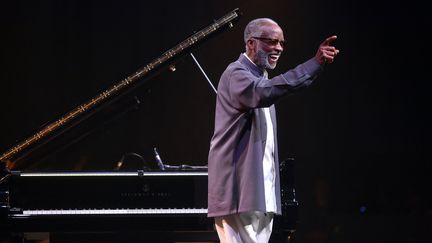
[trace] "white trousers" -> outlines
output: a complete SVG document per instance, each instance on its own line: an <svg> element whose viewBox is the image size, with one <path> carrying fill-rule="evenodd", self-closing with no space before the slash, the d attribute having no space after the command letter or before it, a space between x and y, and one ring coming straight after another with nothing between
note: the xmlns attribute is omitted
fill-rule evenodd
<svg viewBox="0 0 432 243"><path fill-rule="evenodd" d="M247 212L249 213L244 213L228 215L219 217L215 217L215 226L221 243L267 243L269 240L271 235L273 223L273 213L253 212Z"/></svg>

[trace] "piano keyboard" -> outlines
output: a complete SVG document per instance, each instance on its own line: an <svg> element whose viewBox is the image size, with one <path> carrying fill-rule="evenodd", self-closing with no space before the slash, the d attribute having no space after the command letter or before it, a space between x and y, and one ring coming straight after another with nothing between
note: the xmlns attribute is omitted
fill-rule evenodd
<svg viewBox="0 0 432 243"><path fill-rule="evenodd" d="M64 209L44 210L23 210L22 214L23 216L42 215L128 215L126 214L133 215L157 215L170 214L168 215L175 214L181 215L190 214L207 214L207 208L199 208L177 209L173 208L171 209L81 209L73 210L69 209L63 210Z"/></svg>

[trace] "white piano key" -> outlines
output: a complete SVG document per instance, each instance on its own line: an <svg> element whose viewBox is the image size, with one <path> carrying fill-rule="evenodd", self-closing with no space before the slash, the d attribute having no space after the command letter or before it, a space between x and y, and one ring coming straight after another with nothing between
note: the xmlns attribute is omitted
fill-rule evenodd
<svg viewBox="0 0 432 243"><path fill-rule="evenodd" d="M159 209L76 209L70 210L66 209L44 210L23 210L23 215L111 215L109 214L115 215L148 214L146 215L156 214L154 215L163 214L180 214L178 215L187 214L207 214L207 208L196 208L178 209L172 208L174 209L163 209L157 208Z"/></svg>

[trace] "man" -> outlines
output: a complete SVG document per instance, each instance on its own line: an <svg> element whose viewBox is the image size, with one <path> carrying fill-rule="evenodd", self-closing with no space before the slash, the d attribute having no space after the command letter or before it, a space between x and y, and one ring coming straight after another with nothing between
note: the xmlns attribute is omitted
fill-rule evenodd
<svg viewBox="0 0 432 243"><path fill-rule="evenodd" d="M276 22L267 18L252 20L245 28L244 37L246 52L241 54L238 60L230 64L222 75L218 87L215 118L215 128L210 147L208 163L208 217L215 217L215 226L222 243L247 242L268 242L271 234L274 214L281 214L278 154L276 136L276 121L274 103L283 96L310 85L325 64L332 63L339 51L331 43L335 40L336 36L329 37L321 44L315 56L306 62L287 72L270 79L267 78L267 69L274 69L283 50L284 38L282 30Z"/></svg>

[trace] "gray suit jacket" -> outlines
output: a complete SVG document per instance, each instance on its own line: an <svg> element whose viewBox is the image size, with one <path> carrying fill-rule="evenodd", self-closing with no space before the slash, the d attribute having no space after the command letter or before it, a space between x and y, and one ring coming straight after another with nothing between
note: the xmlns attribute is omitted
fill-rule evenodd
<svg viewBox="0 0 432 243"><path fill-rule="evenodd" d="M214 134L211 141L208 162L208 216L211 217L251 211L261 211L266 212L263 176L263 159L267 133L265 115L260 107L270 107L271 116L273 123L275 142L276 195L277 213L281 213L279 173L279 163L277 154L276 123L275 110L273 104L279 99L285 95L309 85L320 71L321 67L314 58L285 73L270 79L263 78L263 71L241 54L238 60L230 64L222 75L218 87L216 106Z"/></svg>

